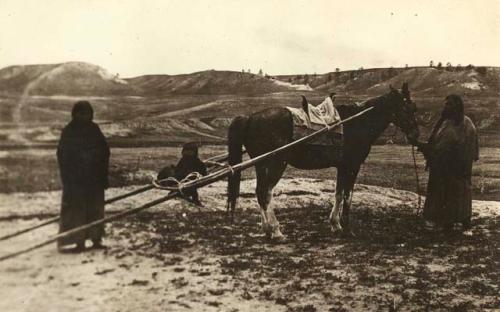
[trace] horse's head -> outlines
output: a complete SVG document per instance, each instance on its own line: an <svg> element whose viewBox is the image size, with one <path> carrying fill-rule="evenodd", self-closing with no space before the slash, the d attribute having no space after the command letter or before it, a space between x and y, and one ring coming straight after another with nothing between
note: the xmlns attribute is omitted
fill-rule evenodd
<svg viewBox="0 0 500 312"><path fill-rule="evenodd" d="M417 109L415 103L411 99L410 92L408 88L408 83L404 82L402 87L401 92L391 87L391 90L388 95L388 102L390 102L391 112L392 110L391 118L391 122L401 129L405 133L407 138L410 143L416 142L419 136L419 131L416 119L416 113Z"/></svg>

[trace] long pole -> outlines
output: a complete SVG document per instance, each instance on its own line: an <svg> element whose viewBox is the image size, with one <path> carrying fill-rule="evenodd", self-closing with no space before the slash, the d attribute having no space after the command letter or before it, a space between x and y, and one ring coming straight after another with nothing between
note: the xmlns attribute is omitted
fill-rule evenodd
<svg viewBox="0 0 500 312"><path fill-rule="evenodd" d="M53 236L41 243L36 244L28 248L0 257L0 262L4 261L11 258L27 253L33 250L38 249L54 242L61 238L70 236L83 231L90 229L91 227L114 221L127 216L134 214L151 207L159 204L173 198L178 195L178 192L173 192L165 196L143 205L139 207L128 210L87 224Z"/></svg>
<svg viewBox="0 0 500 312"><path fill-rule="evenodd" d="M61 217L57 216L49 219L41 223L31 227L25 228L9 234L0 237L0 241L6 240L37 229L45 226L59 221ZM127 193L116 196L109 199L105 201L105 204L110 204L117 201L148 191L154 188L154 185L150 184ZM208 158L205 162L212 161L218 161L218 162L227 160L228 155L229 154L225 153Z"/></svg>

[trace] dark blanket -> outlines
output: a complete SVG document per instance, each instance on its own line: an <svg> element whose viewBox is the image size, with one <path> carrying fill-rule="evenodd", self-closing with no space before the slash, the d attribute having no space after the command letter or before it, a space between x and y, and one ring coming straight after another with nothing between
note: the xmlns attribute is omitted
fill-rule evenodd
<svg viewBox="0 0 500 312"><path fill-rule="evenodd" d="M338 165L342 159L343 151L343 135L336 132L330 131L304 144L300 144L293 149L289 157L293 159L294 166L300 169L318 169L327 168ZM294 126L293 139L294 141L309 135L324 127L319 125L317 129L309 129L304 127Z"/></svg>
<svg viewBox="0 0 500 312"><path fill-rule="evenodd" d="M105 138L96 123L79 124L73 121L63 129L57 151L57 155L63 188L60 225L59 231L63 232L88 223L104 217L104 191L108 186L108 167L110 151ZM104 233L104 226L102 225L61 240L58 244L63 245L82 242L87 238L97 240L101 238Z"/></svg>
<svg viewBox="0 0 500 312"><path fill-rule="evenodd" d="M478 140L475 127L470 119L466 115L463 122L457 125L451 120L444 121L433 140L427 148L426 156L429 166L429 180L427 188L427 196L424 207L424 219L443 225L449 225L456 222L460 222L466 225L470 223L472 208L471 184L472 166L473 162L477 160L479 156Z"/></svg>

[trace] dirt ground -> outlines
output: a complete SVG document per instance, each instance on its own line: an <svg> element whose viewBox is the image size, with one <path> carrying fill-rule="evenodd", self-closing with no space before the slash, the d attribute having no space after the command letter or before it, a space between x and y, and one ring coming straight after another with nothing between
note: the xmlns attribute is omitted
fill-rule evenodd
<svg viewBox="0 0 500 312"><path fill-rule="evenodd" d="M301 178L282 180L275 190L276 212L288 241L279 244L265 240L259 226L260 219L253 191L255 180L243 180L240 206L234 224L229 223L225 214L225 183L219 182L199 191L205 207L200 209L179 200L170 201L135 216L107 225L106 245L110 248L104 251L91 250L78 254L59 254L52 246L0 263L1 286L0 311L397 311L483 311L499 309L500 255L500 202L474 201L473 236L469 237L458 232L446 235L439 230L427 231L417 213L417 196L410 192L358 184L353 198L352 223L356 238L344 238L331 234L327 221L334 188L333 181ZM60 191L49 192L0 194L0 236L39 222L41 218L57 214ZM0 255L40 241L58 230L55 224L0 244ZM152 191L108 206L108 213L124 210L161 196L160 192ZM134 187L108 189L107 198L122 193Z"/></svg>

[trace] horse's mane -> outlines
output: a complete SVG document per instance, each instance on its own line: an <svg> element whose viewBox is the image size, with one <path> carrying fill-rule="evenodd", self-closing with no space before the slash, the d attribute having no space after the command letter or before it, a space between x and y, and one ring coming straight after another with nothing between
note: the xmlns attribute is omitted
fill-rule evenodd
<svg viewBox="0 0 500 312"><path fill-rule="evenodd" d="M361 102L353 102L344 104L340 104L335 106L341 116L342 119L349 116L353 115L366 109L370 107L381 105L385 100L390 93L388 93L383 95L371 98Z"/></svg>

